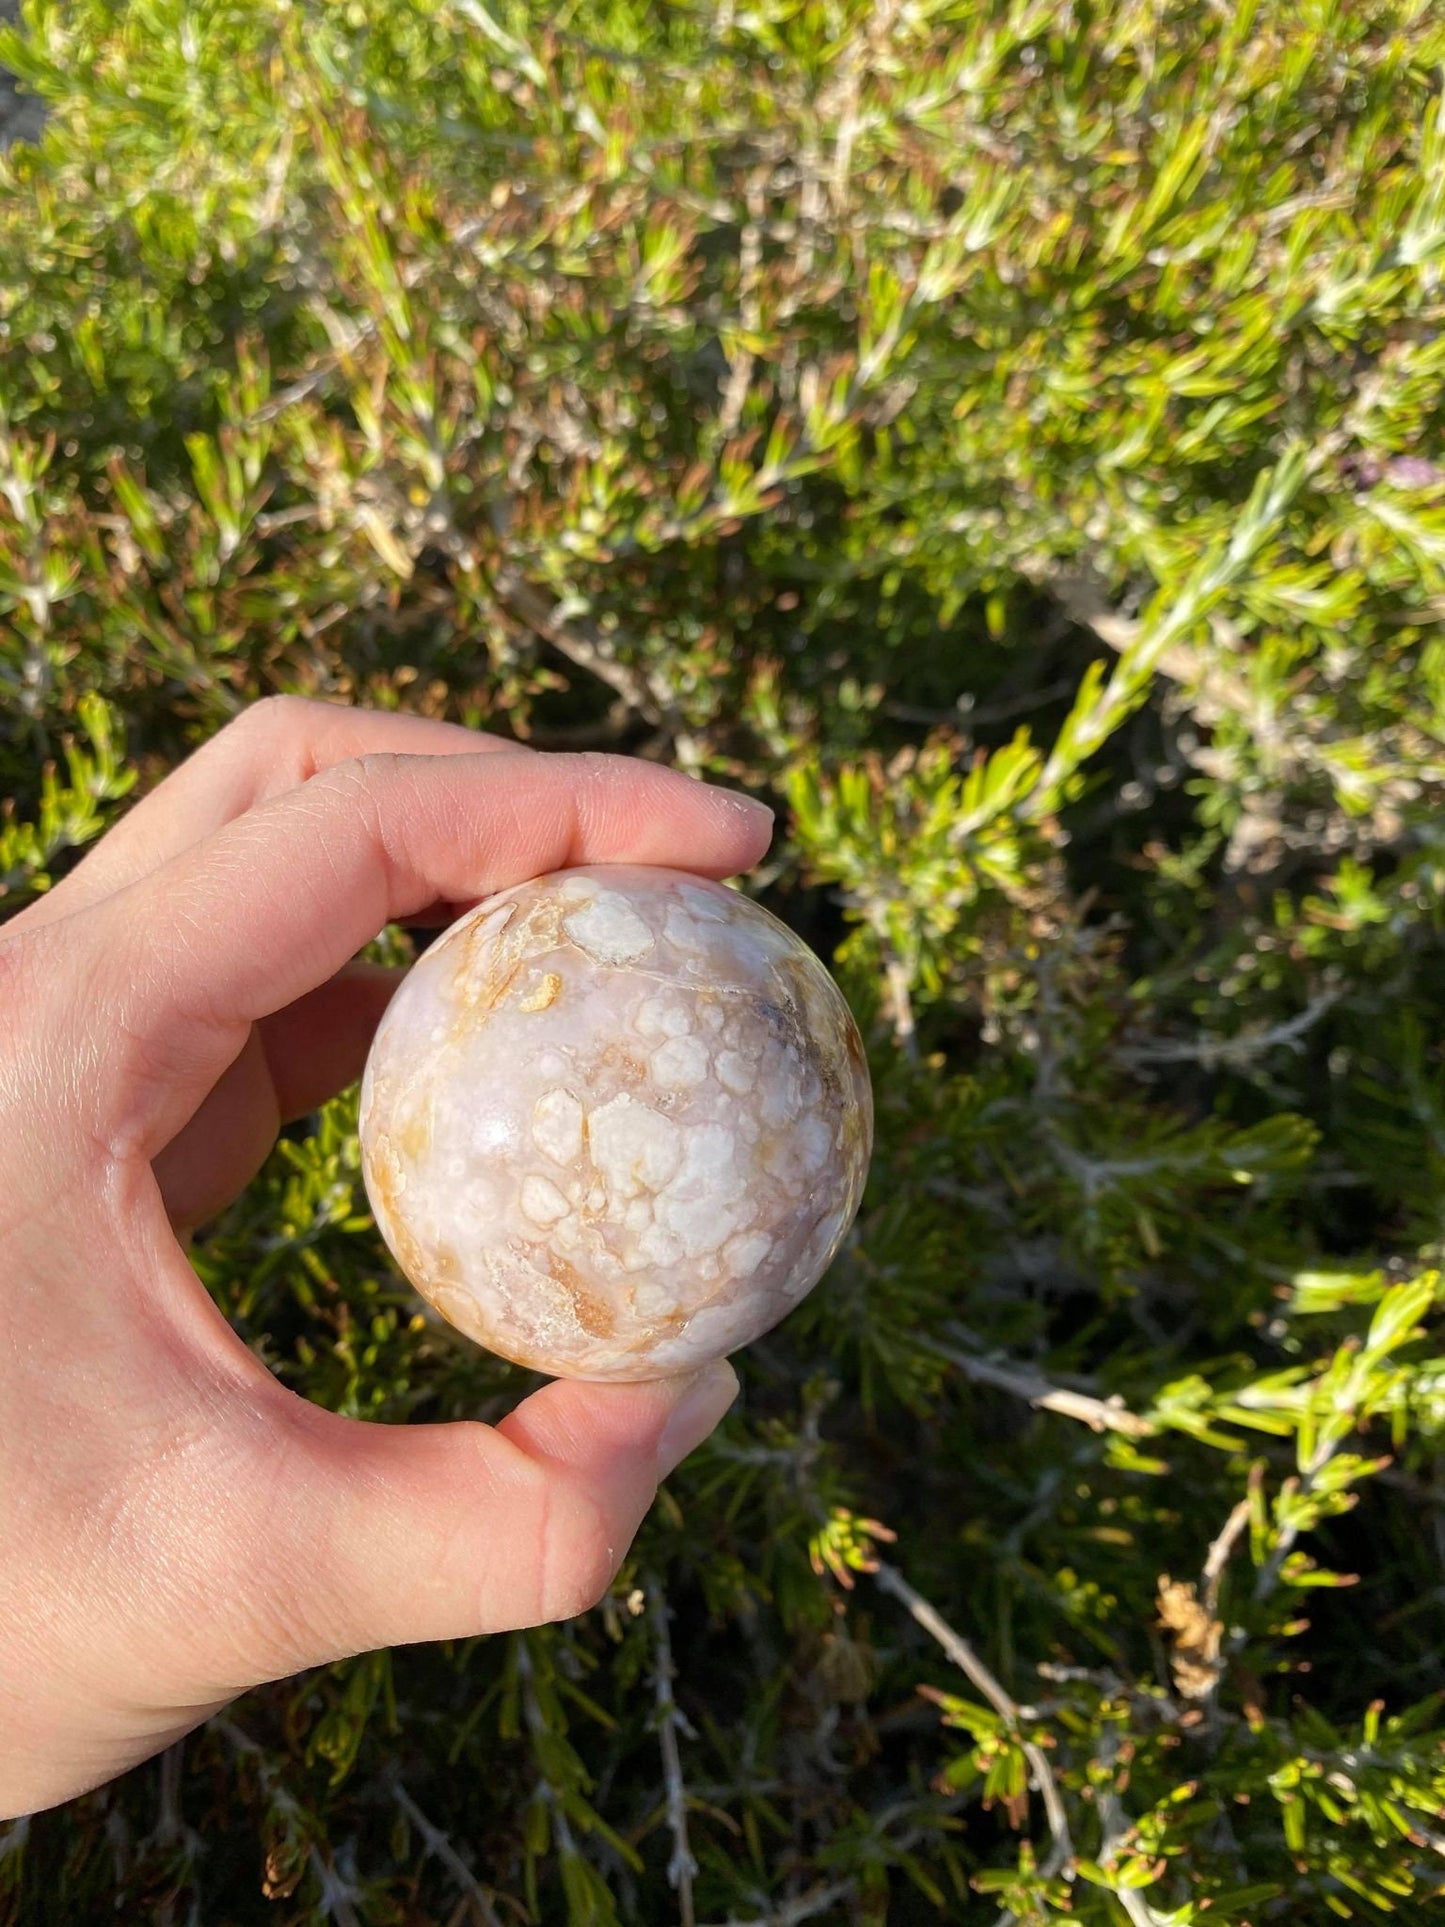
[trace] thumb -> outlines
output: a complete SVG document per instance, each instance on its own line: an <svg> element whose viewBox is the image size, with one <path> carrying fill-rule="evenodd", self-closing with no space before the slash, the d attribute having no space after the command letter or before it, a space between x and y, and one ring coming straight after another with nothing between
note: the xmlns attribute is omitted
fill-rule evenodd
<svg viewBox="0 0 1445 1927"><path fill-rule="evenodd" d="M303 1438L287 1452L284 1479L257 1481L264 1491L259 1558L249 1561L244 1617L252 1650L239 1655L258 1681L382 1646L497 1632L568 1617L591 1608L605 1594L664 1476L712 1431L737 1395L737 1376L724 1360L689 1377L633 1384L554 1382L529 1398L500 1425L389 1426L350 1420L303 1405L295 1415Z"/></svg>

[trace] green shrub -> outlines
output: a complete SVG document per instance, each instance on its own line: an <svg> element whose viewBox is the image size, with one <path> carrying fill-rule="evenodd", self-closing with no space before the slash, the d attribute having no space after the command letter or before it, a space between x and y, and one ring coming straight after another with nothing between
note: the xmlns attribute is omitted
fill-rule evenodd
<svg viewBox="0 0 1445 1927"><path fill-rule="evenodd" d="M261 1692L119 1785L0 1835L0 1917L19 1922L822 1923L1412 1920L1445 1880L1441 1242L1445 1242L1445 818L1445 21L1428 0L890 0L487 8L480 0L34 0L0 56L49 107L44 136L0 160L0 887L18 908L142 786L259 693L287 689L669 759L788 806L758 890L833 960L871 1039L879 1154L855 1237L808 1306L745 1358L743 1405L666 1490L605 1607L542 1633L372 1656ZM417 1316L369 1224L347 1098L285 1137L259 1182L196 1242L195 1263L229 1317L287 1383L338 1410L399 1422L501 1412L525 1378Z"/></svg>

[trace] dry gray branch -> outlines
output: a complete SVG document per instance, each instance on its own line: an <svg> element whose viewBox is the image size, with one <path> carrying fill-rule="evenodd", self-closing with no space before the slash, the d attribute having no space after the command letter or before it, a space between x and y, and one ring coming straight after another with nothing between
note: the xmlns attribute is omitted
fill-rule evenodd
<svg viewBox="0 0 1445 1927"><path fill-rule="evenodd" d="M361 1897L358 1889L337 1867L334 1860L328 1860L314 1843L308 1853L309 1865L321 1889L318 1904L323 1919L334 1919L343 1927L361 1927L361 1921L352 1903Z"/></svg>
<svg viewBox="0 0 1445 1927"><path fill-rule="evenodd" d="M1118 1060L1134 1067L1195 1062L1207 1070L1248 1064L1278 1048L1294 1048L1339 1000L1341 992L1333 989L1311 1000L1304 1010L1289 1019L1267 1027L1249 1027L1234 1036L1220 1038L1205 1036L1192 1041L1162 1042L1122 1048L1118 1053Z"/></svg>
<svg viewBox="0 0 1445 1927"><path fill-rule="evenodd" d="M916 1063L919 1053L908 972L903 962L889 949L885 949L884 973L891 1010L895 1042L906 1058Z"/></svg>
<svg viewBox="0 0 1445 1927"><path fill-rule="evenodd" d="M667 1817L674 1844L668 1867L668 1880L678 1894L681 1927L695 1927L695 1909L692 1882L698 1867L688 1836L687 1801L678 1736L691 1736L691 1730L675 1699L673 1685L676 1674L670 1638L670 1612L660 1578L650 1574L645 1585L655 1654L653 1674L658 1738L663 1762Z"/></svg>
<svg viewBox="0 0 1445 1927"><path fill-rule="evenodd" d="M704 1927L796 1927L846 1900L857 1897L858 1881L849 1879L818 1886L766 1912L746 1919L731 1914L725 1922L706 1923ZM913 1802L898 1802L873 1816L879 1839L886 1839L888 1827L901 1816L917 1810ZM886 1843L898 1856L908 1853L924 1837L926 1829L914 1826ZM960 1795L943 1803L941 1811L950 1812L963 1803Z"/></svg>
<svg viewBox="0 0 1445 1927"><path fill-rule="evenodd" d="M736 432L742 417L755 364L755 353L748 340L756 337L761 326L761 311L758 298L762 258L762 226L765 209L765 194L770 168L754 169L746 183L747 220L742 226L739 244L739 319L744 339L739 343L730 368L718 420L718 432L724 441Z"/></svg>
<svg viewBox="0 0 1445 1927"><path fill-rule="evenodd" d="M612 688L633 711L650 723L661 724L665 717L665 705L659 702L642 673L618 660L610 642L592 625L559 618L556 605L510 567L499 572L493 585L501 605L571 662Z"/></svg>
<svg viewBox="0 0 1445 1927"><path fill-rule="evenodd" d="M1150 1420L1130 1410L1117 1395L1101 1397L1057 1386L1030 1368L994 1358L984 1358L936 1341L930 1347L974 1382L989 1385L1016 1395L1034 1407L1076 1419L1097 1432L1111 1430L1134 1439L1153 1436L1157 1429Z"/></svg>
<svg viewBox="0 0 1445 1927"><path fill-rule="evenodd" d="M1067 1815L1057 1782L1043 1749L1021 1735L1019 1706L973 1648L895 1568L880 1560L873 1574L876 1585L902 1603L918 1624L934 1638L946 1654L986 1699L1014 1733L1028 1762L1043 1803L1052 1845L1040 1868L1040 1876L1046 1880L1061 1872L1068 1873L1074 1854Z"/></svg>
<svg viewBox="0 0 1445 1927"><path fill-rule="evenodd" d="M1133 1825L1110 1779L1100 1784L1096 1797L1103 1838L1097 1860L1102 1867L1109 1868L1132 1831ZM1116 1887L1111 1891L1135 1927L1167 1927L1166 1919L1154 1910L1139 1889ZM1110 1725L1102 1735L1099 1763L1111 1767L1117 1758L1120 1742L1118 1730Z"/></svg>
<svg viewBox="0 0 1445 1927"><path fill-rule="evenodd" d="M838 1881L819 1887L767 1913L746 1920L731 1914L725 1922L708 1923L706 1927L798 1927L853 1896L856 1891L856 1882Z"/></svg>
<svg viewBox="0 0 1445 1927"><path fill-rule="evenodd" d="M44 127L46 107L43 101L31 95L21 93L16 82L8 70L0 69L0 151L16 141L34 142L39 139ZM15 22L19 16L18 0L0 0L0 22Z"/></svg>
<svg viewBox="0 0 1445 1927"><path fill-rule="evenodd" d="M1213 1615L1217 1608L1219 1587L1224 1569L1236 1545L1248 1526L1251 1512L1251 1501L1247 1498L1238 1502L1210 1546L1202 1569L1200 1594L1205 1610Z"/></svg>
<svg viewBox="0 0 1445 1927"><path fill-rule="evenodd" d="M1224 1628L1217 1615L1219 1584L1231 1553L1248 1526L1251 1515L1251 1499L1238 1501L1209 1547L1198 1584L1173 1580L1167 1573L1160 1576L1158 1594L1160 1624L1168 1633L1170 1644L1170 1666L1175 1684L1182 1697L1201 1706L1210 1722L1216 1719L1215 1697L1224 1667Z"/></svg>
<svg viewBox="0 0 1445 1927"><path fill-rule="evenodd" d="M1142 634L1142 623L1118 610L1109 598L1103 578L1088 565L1067 569L1028 570L1031 579L1056 598L1072 621L1089 630L1119 655L1126 653ZM1157 666L1166 677L1192 691L1194 712L1207 724L1226 712L1251 713L1256 702L1246 683L1213 661L1207 664L1188 644L1176 643L1162 651Z"/></svg>
<svg viewBox="0 0 1445 1927"><path fill-rule="evenodd" d="M455 1849L446 1834L422 1812L395 1774L390 1779L393 1797L421 1838L426 1852L435 1856L452 1876L481 1927L502 1927L499 1918L487 1894Z"/></svg>

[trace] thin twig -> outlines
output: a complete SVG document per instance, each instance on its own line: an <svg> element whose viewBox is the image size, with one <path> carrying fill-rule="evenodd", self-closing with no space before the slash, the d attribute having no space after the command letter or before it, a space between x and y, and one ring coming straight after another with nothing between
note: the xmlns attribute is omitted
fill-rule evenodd
<svg viewBox="0 0 1445 1927"><path fill-rule="evenodd" d="M1116 1394L1103 1398L1057 1386L1029 1368L993 1359L981 1358L934 1340L930 1348L971 1380L1007 1391L1027 1401L1030 1405L1081 1421L1097 1433L1110 1430L1135 1439L1153 1436L1158 1428L1148 1419L1130 1410Z"/></svg>
<svg viewBox="0 0 1445 1927"><path fill-rule="evenodd" d="M163 1847L174 1846L185 1830L180 1811L179 1799L185 1743L183 1738L166 1749L160 1760L159 1811L154 1837L157 1844Z"/></svg>
<svg viewBox="0 0 1445 1927"><path fill-rule="evenodd" d="M664 710L640 672L620 661L601 632L577 622L560 619L549 599L510 567L498 573L494 586L499 603L576 666L584 669L612 688L628 706L650 723L659 724L665 720Z"/></svg>
<svg viewBox="0 0 1445 1927"><path fill-rule="evenodd" d="M1109 1868L1134 1826L1110 1780L1100 1784L1096 1797L1102 1832L1102 1839L1098 1859L1101 1866ZM1165 1927L1164 1918L1153 1909L1139 1889L1116 1886L1110 1890L1135 1927ZM1118 1731L1110 1725L1104 1732L1101 1743L1100 1765L1112 1766L1117 1757L1120 1744Z"/></svg>
<svg viewBox="0 0 1445 1927"><path fill-rule="evenodd" d="M1298 1477L1291 1475L1282 1482L1280 1494L1281 1502L1287 1495L1304 1498L1312 1494L1320 1473L1346 1441L1343 1437L1331 1437L1327 1432L1318 1444ZM1293 1549L1303 1527L1296 1522L1282 1526L1275 1546L1258 1572L1253 1596L1256 1602L1261 1601L1273 1590L1285 1560Z"/></svg>
<svg viewBox="0 0 1445 1927"><path fill-rule="evenodd" d="M501 1927L500 1920L487 1894L460 1856L443 1830L430 1820L421 1810L394 1773L390 1780L393 1797L421 1838L426 1852L433 1855L444 1865L474 1909L483 1927Z"/></svg>
<svg viewBox="0 0 1445 1927"><path fill-rule="evenodd" d="M562 1859L582 1858L567 1814L564 1794L548 1775L543 1758L538 1754L536 1796L548 1809L548 1818L558 1853ZM521 1635L513 1642L524 1722L534 1741L545 1741L551 1733L546 1713L537 1695L533 1662L525 1635Z"/></svg>
<svg viewBox="0 0 1445 1927"><path fill-rule="evenodd" d="M891 1008L895 1041L905 1057L916 1062L919 1053L908 972L903 962L885 944L884 973Z"/></svg>
<svg viewBox="0 0 1445 1927"><path fill-rule="evenodd" d="M324 1918L337 1920L344 1927L361 1927L360 1919L351 1903L359 1897L359 1892L337 1868L334 1862L326 1859L314 1843L310 1848L308 1856L312 1871L321 1887L319 1902Z"/></svg>
<svg viewBox="0 0 1445 1927"><path fill-rule="evenodd" d="M1295 1045L1338 1002L1342 992L1335 990L1323 993L1292 1018L1266 1028L1244 1031L1232 1037L1202 1037L1195 1041L1163 1042L1121 1049L1118 1059L1132 1066L1196 1063L1207 1070L1250 1062L1276 1048Z"/></svg>
<svg viewBox="0 0 1445 1927"><path fill-rule="evenodd" d="M1031 689L1013 698L986 705L976 705L966 693L947 708L918 705L891 700L881 703L880 713L898 721L926 726L948 727L970 733L1031 712L1072 692L1076 688L1075 678L1060 679L1044 687Z"/></svg>
<svg viewBox="0 0 1445 1927"><path fill-rule="evenodd" d="M725 1922L705 1923L703 1927L797 1927L839 1903L856 1897L858 1889L857 1879L847 1879L817 1887L763 1914L745 1919L732 1914ZM887 1844L895 1855L907 1854L925 1836L926 1828L912 1827ZM879 1838L885 1837L887 1827L903 1813L911 1810L911 1803L900 1802L873 1816ZM964 1796L959 1795L943 1803L943 1811L952 1811L962 1804Z"/></svg>
<svg viewBox="0 0 1445 1927"><path fill-rule="evenodd" d="M885 1003L890 1014L895 1043L909 1062L917 1062L919 1051L911 993L911 972L895 948L888 926L889 901L885 895L860 899L859 907L864 910L879 947L886 989Z"/></svg>
<svg viewBox="0 0 1445 1927"><path fill-rule="evenodd" d="M31 1815L20 1815L8 1826L0 1831L0 1865L9 1857L23 1852L29 1836L32 1820Z"/></svg>
<svg viewBox="0 0 1445 1927"><path fill-rule="evenodd" d="M1015 1734L1031 1769L1043 1803L1052 1842L1050 1851L1039 1868L1043 1880L1067 1871L1075 1855L1066 1812L1054 1773L1042 1748L1021 1734L1019 1707L969 1642L951 1627L896 1569L880 1560L872 1576L880 1588L901 1602L921 1627L930 1634Z"/></svg>
<svg viewBox="0 0 1445 1927"><path fill-rule="evenodd" d="M332 337L331 351L321 354L310 369L287 387L269 396L241 425L249 430L280 417L286 410L313 395L380 333L380 319L372 314L353 321L344 320L318 296L325 311L322 318ZM400 276L403 286L411 292L437 271L435 261L431 258L404 264ZM473 217L461 223L445 240L453 248L465 247L486 229L489 217Z"/></svg>
<svg viewBox="0 0 1445 1927"><path fill-rule="evenodd" d="M1239 630L1222 611L1213 610L1206 619L1217 648L1207 657L1181 637L1171 641L1157 656L1154 667L1187 692L1194 719L1208 727L1227 717L1245 718L1255 746L1268 756L1278 779L1298 769L1312 770L1334 785L1339 773L1333 754L1338 732L1299 705L1283 715L1242 677L1220 663L1246 659L1247 645ZM1059 571L1045 564L1024 567L1024 574L1053 596L1071 620L1088 629L1120 656L1127 656L1144 635L1144 623L1117 610L1109 600L1107 581L1097 569L1088 563ZM1255 810L1246 810L1233 837L1226 868L1245 868L1245 851L1235 848L1241 833L1259 835L1258 813L1278 800L1272 795L1254 797ZM1340 430L1317 443L1308 460L1314 470L1336 453ZM1216 757L1218 750L1200 750L1192 760L1207 771L1206 757ZM1374 402L1363 396L1351 416L1369 413ZM1386 777L1386 817L1395 817L1389 806L1389 791L1395 787ZM1398 831L1380 830L1378 840L1393 841ZM1360 423L1355 421L1348 432L1357 434ZM1268 827L1278 834L1277 821Z"/></svg>
<svg viewBox="0 0 1445 1927"><path fill-rule="evenodd" d="M655 1658L653 1673L658 1737L663 1764L668 1822L674 1845L667 1871L669 1881L678 1894L681 1927L695 1927L695 1908L692 1881L699 1868L689 1843L686 1788L683 1776L678 1735L691 1735L691 1729L676 1702L672 1685L676 1675L669 1630L670 1611L660 1579L653 1575L647 1581L648 1614L654 1640Z"/></svg>
<svg viewBox="0 0 1445 1927"><path fill-rule="evenodd" d="M1142 635L1143 623L1118 611L1109 600L1103 578L1087 565L1067 570L1026 569L1030 579L1053 595L1073 622L1088 629L1117 654L1126 654ZM1211 721L1226 713L1251 715L1257 705L1253 694L1244 681L1211 661L1207 667L1190 645L1180 642L1165 649L1158 660L1158 668L1168 679L1192 690L1204 720Z"/></svg>
<svg viewBox="0 0 1445 1927"><path fill-rule="evenodd" d="M817 1888L765 1914L746 1920L731 1914L725 1922L711 1923L707 1927L796 1927L855 1895L856 1883L852 1881L839 1881Z"/></svg>
<svg viewBox="0 0 1445 1927"><path fill-rule="evenodd" d="M742 337L731 365L718 420L718 432L724 440L732 436L740 425L755 364L755 352L750 343L757 338L761 328L761 309L758 297L762 258L762 224L765 211L765 190L771 169L765 166L750 173L745 190L748 218L741 228L739 244L739 317Z"/></svg>
<svg viewBox="0 0 1445 1927"><path fill-rule="evenodd" d="M1238 1502L1210 1546L1202 1569L1200 1596L1204 1609L1212 1616L1216 1613L1219 1587L1223 1572L1233 1549L1248 1526L1251 1514L1251 1501L1247 1498Z"/></svg>
<svg viewBox="0 0 1445 1927"><path fill-rule="evenodd" d="M1215 1697L1224 1668L1223 1627L1217 1615L1219 1586L1230 1555L1249 1524L1252 1508L1249 1497L1237 1503L1209 1547L1197 1586L1160 1577L1160 1621L1169 1629L1173 1642L1171 1666L1178 1689L1188 1699L1199 1703L1211 1724L1218 1718Z"/></svg>

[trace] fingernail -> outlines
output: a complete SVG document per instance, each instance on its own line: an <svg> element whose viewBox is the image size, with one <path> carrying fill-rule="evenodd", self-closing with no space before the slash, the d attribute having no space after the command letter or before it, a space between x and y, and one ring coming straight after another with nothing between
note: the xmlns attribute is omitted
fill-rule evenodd
<svg viewBox="0 0 1445 1927"><path fill-rule="evenodd" d="M711 1433L735 1400L739 1387L737 1375L728 1361L719 1359L685 1382L663 1430L658 1447L659 1477L665 1477Z"/></svg>

